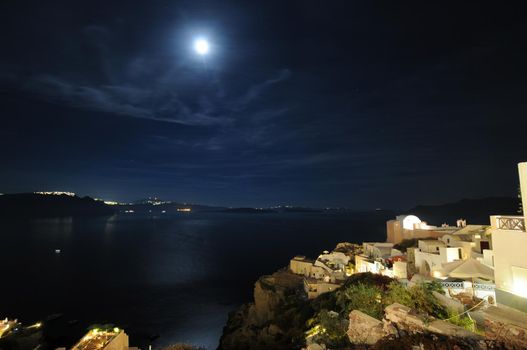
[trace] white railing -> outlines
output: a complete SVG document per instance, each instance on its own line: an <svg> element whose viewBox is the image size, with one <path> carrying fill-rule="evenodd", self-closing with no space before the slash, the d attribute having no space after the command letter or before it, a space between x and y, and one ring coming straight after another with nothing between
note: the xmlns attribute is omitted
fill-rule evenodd
<svg viewBox="0 0 527 350"><path fill-rule="evenodd" d="M464 282L440 282L443 288L449 288L462 289L466 288L464 286Z"/></svg>
<svg viewBox="0 0 527 350"><path fill-rule="evenodd" d="M481 290L494 291L495 289L495 285L493 284L475 283L473 283L473 288L477 290Z"/></svg>
<svg viewBox="0 0 527 350"><path fill-rule="evenodd" d="M521 216L497 216L496 219L497 228L499 229L506 230L511 230L524 231L525 233L525 218Z"/></svg>

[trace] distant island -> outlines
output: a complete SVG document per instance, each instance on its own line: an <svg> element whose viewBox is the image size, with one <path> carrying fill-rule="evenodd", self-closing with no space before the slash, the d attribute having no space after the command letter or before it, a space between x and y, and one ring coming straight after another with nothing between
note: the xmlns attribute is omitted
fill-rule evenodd
<svg viewBox="0 0 527 350"><path fill-rule="evenodd" d="M32 193L17 193L0 195L0 217L36 217L101 216L119 214L133 214L158 215L176 213L182 214L195 212L224 213L257 214L300 213L343 213L347 212L360 213L360 211L344 208L318 208L284 205L260 208L244 207L230 207L206 205L164 200L155 197L140 200L130 203L123 203L111 201L105 201L87 196L81 197L69 192L36 192ZM419 205L401 213L412 213L431 222L438 222L444 220L451 223L462 217L471 222L485 222L491 214L499 213L516 214L518 207L518 198L506 197L490 197L478 199L463 199L456 202L439 205ZM394 213L389 210L373 209L364 213Z"/></svg>
<svg viewBox="0 0 527 350"><path fill-rule="evenodd" d="M115 214L115 209L101 201L96 200L90 197L79 197L73 194L65 192L43 192L39 193L28 193L8 194L0 195L0 217L29 217L33 218L50 217L85 216L105 216Z"/></svg>
<svg viewBox="0 0 527 350"><path fill-rule="evenodd" d="M276 211L270 209L258 208L251 208L245 207L243 208L229 208L222 211L222 212L229 213L247 213L251 214L270 213L276 213Z"/></svg>

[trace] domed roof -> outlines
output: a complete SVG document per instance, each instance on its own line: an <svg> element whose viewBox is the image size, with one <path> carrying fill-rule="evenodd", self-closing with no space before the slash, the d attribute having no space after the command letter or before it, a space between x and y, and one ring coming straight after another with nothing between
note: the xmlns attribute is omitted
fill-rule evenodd
<svg viewBox="0 0 527 350"><path fill-rule="evenodd" d="M417 216L413 215L406 215L402 216L399 216L398 218L402 223L402 225L404 229L413 230L415 225L421 223L421 221Z"/></svg>

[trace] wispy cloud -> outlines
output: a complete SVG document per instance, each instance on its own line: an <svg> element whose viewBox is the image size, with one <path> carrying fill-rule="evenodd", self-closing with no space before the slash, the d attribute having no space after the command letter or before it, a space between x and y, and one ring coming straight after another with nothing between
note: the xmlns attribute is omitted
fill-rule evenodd
<svg viewBox="0 0 527 350"><path fill-rule="evenodd" d="M238 100L233 103L232 109L237 111L245 109L250 103L259 97L270 88L274 85L286 80L291 76L291 71L287 69L283 69L278 72L278 74L260 83L254 85L250 87L245 95L241 96Z"/></svg>
<svg viewBox="0 0 527 350"><path fill-rule="evenodd" d="M271 86L285 80L290 74L288 70L281 70L279 74L259 83L250 86L246 94L239 97L231 97L224 101L218 100L226 94L222 83L215 80L213 89L218 91L214 93L193 97L191 101L187 101L173 90L173 86L162 84L143 87L133 83L109 84L98 85L77 83L54 75L42 74L19 79L23 81L22 89L30 92L51 102L82 109L111 113L124 116L178 124L202 126L223 125L232 122L236 114L250 107L251 103L255 100ZM275 114L272 110L264 110L253 113L256 119L268 118ZM3 80L13 82L12 74L2 74ZM278 109L278 114L282 114L284 110Z"/></svg>
<svg viewBox="0 0 527 350"><path fill-rule="evenodd" d="M47 75L40 75L29 79L22 88L53 102L83 109L105 112L125 116L186 125L213 125L227 122L228 118L220 116L215 117L207 114L207 109L193 111L174 94L165 94L163 102L159 104L153 104L154 96L152 90L123 85L102 85L98 86L78 85L55 76Z"/></svg>
<svg viewBox="0 0 527 350"><path fill-rule="evenodd" d="M83 28L82 33L85 45L90 48L91 55L81 58L96 63L89 66L89 70L76 68L73 73L66 67L60 70L54 69L32 73L14 64L7 65L0 62L0 83L21 89L47 101L76 108L162 122L196 126L221 126L231 124L244 112L244 117L258 114L258 99L262 96L273 86L288 79L292 73L287 69L269 72L268 76L247 84L236 94L230 82L221 80L221 71L214 68L198 69L195 61L191 62L183 55L168 57L148 51L137 54L125 55L115 46L119 44L119 33L106 26L96 25L88 25ZM84 71L84 76L78 74Z"/></svg>

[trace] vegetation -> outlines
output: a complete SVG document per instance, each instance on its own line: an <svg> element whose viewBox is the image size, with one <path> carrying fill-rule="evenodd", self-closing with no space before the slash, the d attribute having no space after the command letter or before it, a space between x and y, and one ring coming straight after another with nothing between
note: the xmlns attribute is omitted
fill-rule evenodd
<svg viewBox="0 0 527 350"><path fill-rule="evenodd" d="M379 320L383 318L385 307L394 303L402 304L428 316L445 320L469 330L475 331L475 323L465 315L460 316L440 303L432 292L444 293L439 282L424 282L407 287L392 279L384 276L368 273L354 274L341 288L333 293L327 293L314 300L312 304L317 311L316 315L306 323L309 328L307 335L315 335L328 345L338 347L342 341L346 341L346 327L342 326L344 320L348 319L349 313L353 310L358 310Z"/></svg>
<svg viewBox="0 0 527 350"><path fill-rule="evenodd" d="M323 343L333 349L347 349L350 345L346 332L349 324L349 313L353 310L359 310L372 317L381 320L384 315L384 308L394 303L400 303L430 317L446 320L470 330L474 330L474 324L469 317L455 314L440 303L432 292L443 293L441 287L438 283L426 282L407 287L391 278L377 274L367 273L358 273L353 275L336 291L323 294L312 300L305 300L302 283L279 284L288 286L275 293L280 295L280 303L275 307L273 319L266 322L266 326L275 325L280 331L272 337L267 336L268 330L259 341L258 346L253 349L284 349L299 348L304 346L307 338L319 343ZM270 279L263 282L267 284L261 287L271 290L277 289ZM249 329L246 342L253 342L254 337L258 337L258 332L252 333ZM240 327L235 323L230 323L233 328ZM282 277L275 275L275 282ZM236 342L233 344L245 344Z"/></svg>
<svg viewBox="0 0 527 350"><path fill-rule="evenodd" d="M439 303L437 299L433 294L434 290L435 292L444 293L441 287L437 282L420 283L410 287L406 287L399 283L394 281L389 285L388 290L383 299L383 308L393 303L398 303L407 306L420 312L436 318L443 319L448 318L449 312L447 308Z"/></svg>
<svg viewBox="0 0 527 350"><path fill-rule="evenodd" d="M337 295L337 304L345 315L349 315L352 310L358 310L378 319L381 319L383 314L382 299L382 290L378 287L374 285L370 285L359 283L359 284L351 286L345 289Z"/></svg>
<svg viewBox="0 0 527 350"><path fill-rule="evenodd" d="M475 332L477 332L476 323L473 319L466 315L460 315L456 312L452 310L448 310L448 322L449 322L456 325L468 330Z"/></svg>
<svg viewBox="0 0 527 350"><path fill-rule="evenodd" d="M306 332L306 336L315 337L331 348L336 348L348 345L348 339L346 333L348 327L348 323L346 319L341 318L337 312L322 309L315 317L310 319L308 322L312 327Z"/></svg>

